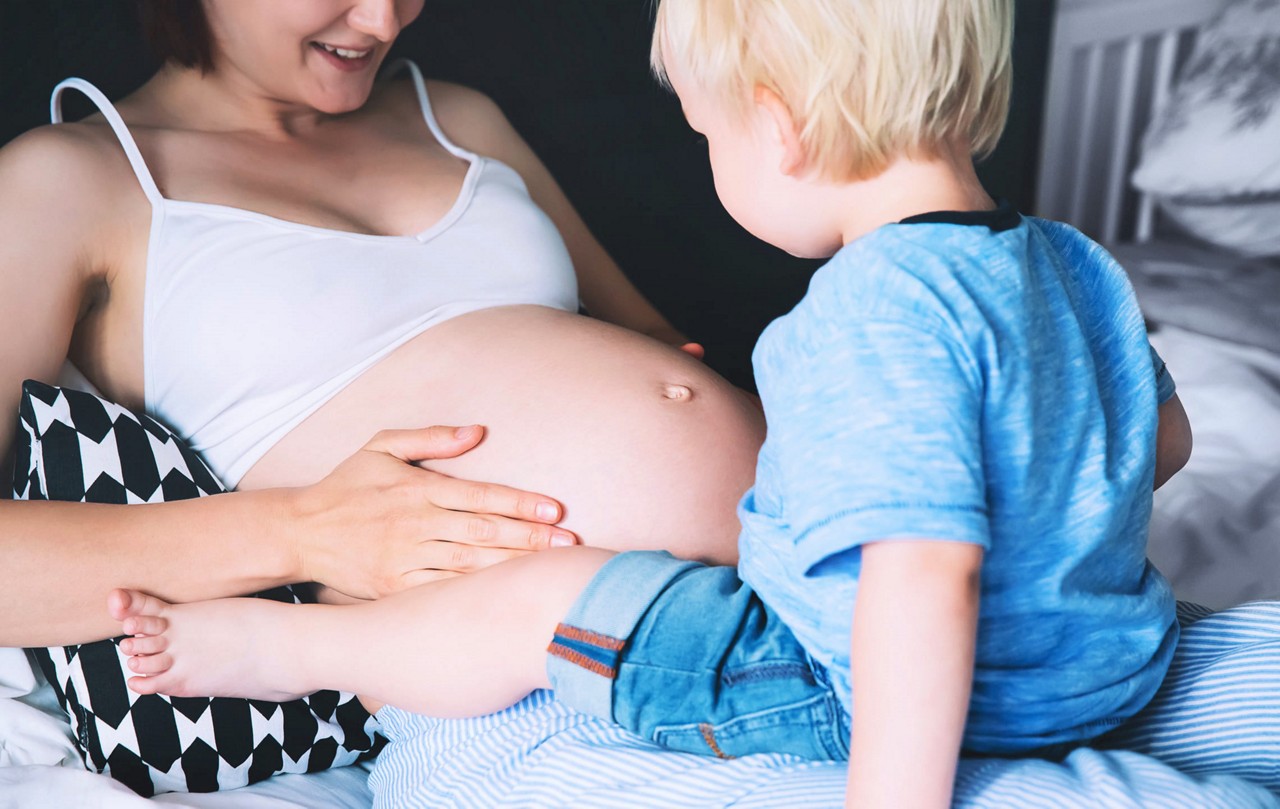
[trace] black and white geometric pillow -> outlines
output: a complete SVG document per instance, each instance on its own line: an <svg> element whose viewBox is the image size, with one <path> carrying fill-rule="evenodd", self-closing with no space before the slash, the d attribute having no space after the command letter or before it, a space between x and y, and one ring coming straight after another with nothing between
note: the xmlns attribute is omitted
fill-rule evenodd
<svg viewBox="0 0 1280 809"><path fill-rule="evenodd" d="M206 792L243 786L280 773L312 772L352 763L379 746L375 722L352 695L327 690L287 704L224 698L180 698L135 694L126 687L127 668L116 639L80 645L31 650L70 718L85 766L114 777L144 796L171 791ZM219 494L226 491L201 459L168 429L146 415L139 416L88 393L26 381L21 402L14 490L15 498L125 504L152 503ZM258 596L288 602L313 601L307 587L282 587Z"/></svg>

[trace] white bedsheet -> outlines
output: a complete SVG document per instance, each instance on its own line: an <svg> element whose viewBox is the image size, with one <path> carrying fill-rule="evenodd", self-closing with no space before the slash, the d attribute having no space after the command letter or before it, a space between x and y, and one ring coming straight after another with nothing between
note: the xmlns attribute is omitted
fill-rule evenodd
<svg viewBox="0 0 1280 809"><path fill-rule="evenodd" d="M1158 243L1117 247L1113 251L1130 274L1146 317L1155 325L1151 340L1170 368L1192 425L1194 448L1189 465L1157 493L1151 531L1150 556L1171 580L1179 597L1218 608L1248 600L1280 596L1280 262L1239 257L1182 244Z"/></svg>
<svg viewBox="0 0 1280 809"><path fill-rule="evenodd" d="M141 798L119 782L84 770L43 766L0 767L0 807L7 809L71 809L75 807L94 807L101 809L154 809L155 805L199 809L368 809L372 799L367 787L367 772L358 766L309 775L285 775L236 791L204 794L168 793L149 800Z"/></svg>
<svg viewBox="0 0 1280 809"><path fill-rule="evenodd" d="M1280 596L1280 355L1171 327L1163 327L1151 337L1178 382L1179 394L1193 427L1194 449L1189 465L1157 493L1151 531L1150 555L1157 566L1170 578L1179 597L1217 608L1247 600Z"/></svg>

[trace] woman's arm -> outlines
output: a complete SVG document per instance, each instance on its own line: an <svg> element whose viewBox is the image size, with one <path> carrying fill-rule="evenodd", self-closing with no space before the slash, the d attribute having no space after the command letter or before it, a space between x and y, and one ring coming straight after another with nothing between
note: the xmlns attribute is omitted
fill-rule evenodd
<svg viewBox="0 0 1280 809"><path fill-rule="evenodd" d="M429 82L434 111L449 137L469 150L496 158L511 166L522 176L534 200L555 223L566 243L578 276L582 301L592 316L647 334L670 344L680 346L688 342L687 338L668 322L635 287L592 234L546 167L515 130L494 102L477 91L444 82Z"/></svg>
<svg viewBox="0 0 1280 809"><path fill-rule="evenodd" d="M487 566L574 537L550 525L561 518L561 506L546 498L499 486L462 481L414 467L407 460L457 455L478 444L482 429L460 437L454 428L435 427L426 430L382 432L320 483L304 488L241 492L162 504L124 506L45 502L0 502L0 569L5 570L5 586L0 589L0 646L36 646L78 643L110 636L117 629L102 611L103 600L113 588L124 585L182 602L241 595L298 581L319 581L354 597L373 598ZM471 544L430 542L448 535ZM470 525L498 526L494 531L478 532Z"/></svg>
<svg viewBox="0 0 1280 809"><path fill-rule="evenodd" d="M47 129L29 133L0 150L0 416L0 458L11 459L22 380L29 378L54 380L66 357L74 328L95 277L92 268L99 257L88 243L95 219L92 209L103 203L90 181L82 194L76 194L64 176L85 161L88 148L70 135L62 137ZM10 469L3 475L8 482Z"/></svg>
<svg viewBox="0 0 1280 809"><path fill-rule="evenodd" d="M322 482L303 489L228 494L193 501L141 506L0 502L0 646L83 642L109 635L114 630L100 606L109 590L126 583L182 601L242 594L274 585L315 579L356 596L375 597L458 571L482 567L520 552L549 546L556 537L547 524L560 520L560 505L546 498L495 486L459 481L409 465L406 461L457 455L480 442L482 429L460 437L442 429L381 434ZM103 146L77 127L38 130L0 150L0 415L0 457L11 456L21 382L26 378L53 380L63 362L90 289L111 286L111 251L127 228L110 216L147 204L117 146ZM456 537L467 545L432 541Z"/></svg>

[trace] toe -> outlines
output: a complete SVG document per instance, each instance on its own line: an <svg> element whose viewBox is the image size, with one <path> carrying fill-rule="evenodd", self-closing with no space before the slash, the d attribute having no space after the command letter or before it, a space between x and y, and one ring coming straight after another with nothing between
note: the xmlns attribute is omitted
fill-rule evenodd
<svg viewBox="0 0 1280 809"><path fill-rule="evenodd" d="M150 656L166 651L168 644L168 639L161 635L153 636L131 637L121 641L120 648L126 654L132 656Z"/></svg>
<svg viewBox="0 0 1280 809"><path fill-rule="evenodd" d="M130 591L122 589L115 589L109 592L107 602L108 612L114 620L122 621L128 616L131 602Z"/></svg>
<svg viewBox="0 0 1280 809"><path fill-rule="evenodd" d="M145 656L133 656L128 659L129 668L136 673L144 675L154 675L164 673L172 667L173 661L169 654L159 653Z"/></svg>
<svg viewBox="0 0 1280 809"><path fill-rule="evenodd" d="M115 589L108 595L108 610L114 619L122 621L133 616L162 616L168 607L168 603L155 597L136 590L122 589Z"/></svg>
<svg viewBox="0 0 1280 809"><path fill-rule="evenodd" d="M146 615L130 616L124 620L122 626L124 634L135 636L144 635L146 636L163 634L168 628L168 621L161 617Z"/></svg>
<svg viewBox="0 0 1280 809"><path fill-rule="evenodd" d="M140 676L138 677L132 677L127 680L128 687L136 693L146 695L161 693L167 693L166 688L166 678L153 676L147 677Z"/></svg>

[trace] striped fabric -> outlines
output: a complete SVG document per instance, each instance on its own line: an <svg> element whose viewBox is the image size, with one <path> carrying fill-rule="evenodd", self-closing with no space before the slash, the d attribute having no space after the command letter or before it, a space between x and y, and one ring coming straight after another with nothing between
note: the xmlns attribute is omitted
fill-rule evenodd
<svg viewBox="0 0 1280 809"><path fill-rule="evenodd" d="M369 780L377 807L627 807L770 809L843 806L844 765L805 762L774 754L726 760L665 751L610 724L559 705L548 692L537 692L506 711L473 720L437 720L385 708L377 715L391 743L382 753ZM1168 679L1149 708L1109 741L1128 750L1079 749L1061 763L1038 760L965 760L960 765L954 806L976 809L1084 809L1146 807L1165 809L1248 809L1280 806L1269 791L1232 773L1280 790L1280 623L1280 603L1260 602L1209 615L1190 606L1179 611L1185 630Z"/></svg>
<svg viewBox="0 0 1280 809"><path fill-rule="evenodd" d="M1183 632L1165 684L1145 710L1107 740L1109 746L1141 750L1187 773L1228 772L1261 784L1274 791L1280 791L1280 601L1261 601L1210 614L1203 610L1196 616L1188 605L1179 605Z"/></svg>

